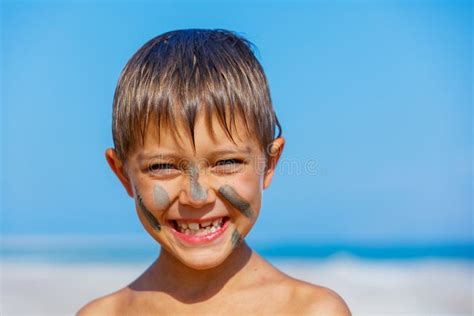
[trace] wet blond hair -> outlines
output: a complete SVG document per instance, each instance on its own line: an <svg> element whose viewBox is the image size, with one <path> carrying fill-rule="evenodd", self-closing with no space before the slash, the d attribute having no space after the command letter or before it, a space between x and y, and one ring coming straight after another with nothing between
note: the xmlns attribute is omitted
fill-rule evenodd
<svg viewBox="0 0 474 316"><path fill-rule="evenodd" d="M262 67L256 58L252 50L253 45L246 39L228 30L188 29L168 32L158 36L145 43L130 59L121 74L114 94L112 131L115 149L120 159L125 162L128 156L139 144L143 144L146 129L151 120L159 127L165 125L178 135L178 122L183 122L194 143L194 126L197 113L205 112L207 125L211 126L212 115L216 115L227 136L233 141L232 131L236 129L235 122L236 116L242 118L249 135L255 136L267 158L269 153L267 149L275 137L276 128L278 127L277 137L281 135L281 128L272 105L268 83Z"/></svg>

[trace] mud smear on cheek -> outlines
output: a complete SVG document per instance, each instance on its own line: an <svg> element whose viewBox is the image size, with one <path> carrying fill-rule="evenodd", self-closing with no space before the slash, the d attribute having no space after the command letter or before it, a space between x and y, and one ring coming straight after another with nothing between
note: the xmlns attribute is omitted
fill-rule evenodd
<svg viewBox="0 0 474 316"><path fill-rule="evenodd" d="M231 237L231 240L233 248L237 247L242 241L242 240L241 236L237 230L234 230Z"/></svg>
<svg viewBox="0 0 474 316"><path fill-rule="evenodd" d="M169 196L165 189L161 186L157 184L154 189L154 200L155 204L158 209L163 211L164 210L169 206L170 200Z"/></svg>
<svg viewBox="0 0 474 316"><path fill-rule="evenodd" d="M143 200L139 193L136 191L137 200L139 207L139 209L149 223L156 232L160 232L161 230L161 226L159 222L155 217L146 207L143 202Z"/></svg>
<svg viewBox="0 0 474 316"><path fill-rule="evenodd" d="M251 218L254 216L254 212L251 207L249 203L242 198L230 185L224 185L220 187L218 191L220 195L224 198L235 208L245 216L249 218Z"/></svg>
<svg viewBox="0 0 474 316"><path fill-rule="evenodd" d="M192 165L190 168L189 174L190 180L190 189L191 195L194 200L206 200L207 198L207 193L205 189L200 185L198 181L199 179L199 172L196 166Z"/></svg>

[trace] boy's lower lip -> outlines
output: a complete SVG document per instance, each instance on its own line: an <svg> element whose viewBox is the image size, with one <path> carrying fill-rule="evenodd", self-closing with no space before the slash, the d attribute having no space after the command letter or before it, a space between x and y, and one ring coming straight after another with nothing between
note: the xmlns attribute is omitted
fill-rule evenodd
<svg viewBox="0 0 474 316"><path fill-rule="evenodd" d="M212 242L218 238L224 233L227 228L229 224L230 220L227 220L218 230L213 233L208 234L203 236L199 236L187 235L182 233L178 231L173 227L171 225L171 229L175 236L186 244L193 245L200 245Z"/></svg>

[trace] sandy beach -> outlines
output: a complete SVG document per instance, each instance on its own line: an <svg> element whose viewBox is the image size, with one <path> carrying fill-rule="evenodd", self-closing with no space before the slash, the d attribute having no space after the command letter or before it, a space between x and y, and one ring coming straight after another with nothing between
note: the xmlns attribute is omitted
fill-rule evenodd
<svg viewBox="0 0 474 316"><path fill-rule="evenodd" d="M341 257L316 261L279 260L272 263L291 276L331 288L337 292L346 300L354 315L473 315L473 286L474 266L472 262L459 260L377 261L367 261ZM62 264L32 263L8 261L1 264L1 315L72 315L84 304L92 299L114 291L126 285L139 275L149 264Z"/></svg>

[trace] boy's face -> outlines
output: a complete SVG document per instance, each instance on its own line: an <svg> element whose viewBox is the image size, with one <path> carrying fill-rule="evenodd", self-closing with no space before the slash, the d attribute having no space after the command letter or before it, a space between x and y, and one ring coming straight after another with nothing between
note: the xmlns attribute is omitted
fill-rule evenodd
<svg viewBox="0 0 474 316"><path fill-rule="evenodd" d="M129 155L125 169L112 149L107 150L106 155L109 163L124 185L129 194L134 197L138 215L146 230L165 249L186 265L195 269L205 269L214 267L223 262L248 233L257 219L261 205L262 190L269 186L273 175L275 166L283 148L284 142L283 138L275 139L272 152L277 153L269 158L269 168L265 170L266 163L264 154L255 139L246 134L243 122L236 120L236 131L233 135L235 145L229 138L214 116L212 125L214 136L210 133L203 115L199 115L196 120L195 129L195 152L190 136L183 132L180 139L167 129L162 128L159 140L154 126L150 126L146 133L143 147L137 149Z"/></svg>

